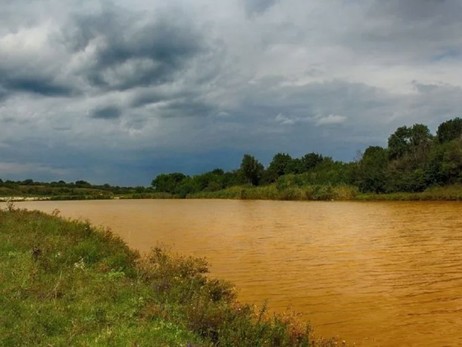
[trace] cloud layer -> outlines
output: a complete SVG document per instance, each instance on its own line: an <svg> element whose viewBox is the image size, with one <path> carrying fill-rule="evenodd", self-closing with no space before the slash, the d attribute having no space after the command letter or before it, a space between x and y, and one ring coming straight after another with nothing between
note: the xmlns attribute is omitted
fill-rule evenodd
<svg viewBox="0 0 462 347"><path fill-rule="evenodd" d="M244 152L252 152L267 163L275 152L287 152L295 156L315 151L343 160L352 160L358 151L370 145L384 145L389 134L399 126L422 122L434 129L440 122L458 115L462 89L462 38L461 3L455 0L369 1L225 0L219 3L209 0L169 1L124 0L75 2L51 0L32 2L20 1L0 3L0 178L64 180L84 179L97 183L148 185L154 174L169 171L196 173L219 166L228 169L237 167Z"/></svg>

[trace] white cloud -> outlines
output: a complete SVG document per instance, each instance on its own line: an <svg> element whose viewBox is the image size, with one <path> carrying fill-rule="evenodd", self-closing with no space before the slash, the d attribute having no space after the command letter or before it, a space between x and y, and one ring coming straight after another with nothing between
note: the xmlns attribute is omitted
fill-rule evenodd
<svg viewBox="0 0 462 347"><path fill-rule="evenodd" d="M330 115L318 117L315 118L315 124L319 126L326 125L331 125L344 123L347 119L347 117L339 115L330 114Z"/></svg>

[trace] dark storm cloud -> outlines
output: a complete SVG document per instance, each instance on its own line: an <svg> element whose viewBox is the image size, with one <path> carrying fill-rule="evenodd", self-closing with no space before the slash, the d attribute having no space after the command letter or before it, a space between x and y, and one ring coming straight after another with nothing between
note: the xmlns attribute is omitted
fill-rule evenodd
<svg viewBox="0 0 462 347"><path fill-rule="evenodd" d="M255 85L246 93L249 95L242 104L243 110L251 108L253 114L268 115L276 115L280 113L297 117L308 117L327 116L332 114L353 116L355 118L359 117L367 110L374 110L374 113L379 109L387 106L392 100L392 96L385 91L360 83L351 83L339 80L319 83L310 83L299 86L282 86L278 88L274 88L272 80L264 80Z"/></svg>
<svg viewBox="0 0 462 347"><path fill-rule="evenodd" d="M356 46L386 52L387 55L394 55L398 57L401 51L414 53L414 58L418 56L423 59L427 59L436 54L443 54L447 51L459 51L461 42L459 33L462 29L462 22L459 17L462 10L462 2L455 0L412 0L406 1L393 0L389 1L376 1L366 9L366 14L370 20L356 28L357 38Z"/></svg>
<svg viewBox="0 0 462 347"><path fill-rule="evenodd" d="M59 59L53 61L51 56L44 58L34 56L35 52L27 51L26 49L10 52L8 51L8 47L0 47L0 89L3 89L5 96L9 96L20 92L35 94L39 96L70 96L78 92L73 85L71 81L59 80L60 75L59 68L55 66L60 64ZM13 40L19 40L19 38L10 40L14 42L9 44L17 49L13 44L20 45Z"/></svg>
<svg viewBox="0 0 462 347"><path fill-rule="evenodd" d="M97 109L92 111L91 114L91 118L98 119L104 119L106 120L117 119L121 116L121 112L122 113L120 109L114 106L108 106L106 107L99 108Z"/></svg>
<svg viewBox="0 0 462 347"><path fill-rule="evenodd" d="M177 74L181 72L189 61L204 49L201 35L188 18L180 14L170 13L155 13L148 16L120 10L116 8L106 9L100 14L88 16L76 16L73 28L67 31L65 35L69 41L68 45L76 52L83 52L88 49L93 49L95 53L90 64L84 67L83 73L91 85L102 88L122 90L134 87L162 84L173 80Z"/></svg>
<svg viewBox="0 0 462 347"><path fill-rule="evenodd" d="M250 15L259 14L265 11L276 3L279 0L243 0L247 14Z"/></svg>
<svg viewBox="0 0 462 347"><path fill-rule="evenodd" d="M7 97L7 94L3 87L0 84L0 102L5 98Z"/></svg>
<svg viewBox="0 0 462 347"><path fill-rule="evenodd" d="M57 83L50 79L37 77L32 75L30 77L14 76L8 76L7 73L2 73L1 68L0 69L0 85L11 94L18 92L24 92L36 94L43 96L70 96L75 92L71 87Z"/></svg>
<svg viewBox="0 0 462 347"><path fill-rule="evenodd" d="M177 117L206 117L212 114L216 109L216 107L199 99L177 99L179 100L174 100L161 107L159 111L161 116L166 118Z"/></svg>
<svg viewBox="0 0 462 347"><path fill-rule="evenodd" d="M423 19L440 20L443 16L447 18L447 15L454 16L459 16L457 12L462 9L462 4L457 0L408 0L404 1L398 0L390 0L386 1L376 1L372 9L371 13L392 15L409 20L414 20L419 21Z"/></svg>

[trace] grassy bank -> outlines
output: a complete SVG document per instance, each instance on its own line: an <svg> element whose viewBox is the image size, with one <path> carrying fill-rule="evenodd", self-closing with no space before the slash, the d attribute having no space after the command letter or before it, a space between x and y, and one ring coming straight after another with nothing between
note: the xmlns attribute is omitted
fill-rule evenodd
<svg viewBox="0 0 462 347"><path fill-rule="evenodd" d="M383 194L358 194L355 198L355 200L364 201L462 201L462 185L452 185L437 187L433 187L429 188L422 192L413 193L403 192Z"/></svg>
<svg viewBox="0 0 462 347"><path fill-rule="evenodd" d="M230 199L266 200L342 200L354 200L358 193L356 188L352 186L342 185L335 186L329 185L312 185L299 187L297 186L280 188L275 184L263 186L237 186L214 192L201 192L188 195L187 198L207 198Z"/></svg>
<svg viewBox="0 0 462 347"><path fill-rule="evenodd" d="M176 257L171 256L160 249L155 249L147 259L142 259L121 241L105 231L96 230L86 223L65 220L38 212L30 212L12 209L10 204L10 210L0 211L0 306L2 310L0 317L0 346L215 346L298 346L331 345L332 342L313 341L308 326L298 323L289 317L275 317L238 303L231 285L206 277L207 265L203 259Z"/></svg>
<svg viewBox="0 0 462 347"><path fill-rule="evenodd" d="M404 192L383 194L367 193L360 193L357 188L353 186L343 185L331 186L333 185L309 185L300 187L296 186L279 188L275 184L271 185L255 187L249 186L237 186L213 192L202 192L188 195L187 198L235 199L264 200L285 200L328 201L332 200L341 201L458 201L462 200L462 185L454 185L429 188L423 192L413 193Z"/></svg>

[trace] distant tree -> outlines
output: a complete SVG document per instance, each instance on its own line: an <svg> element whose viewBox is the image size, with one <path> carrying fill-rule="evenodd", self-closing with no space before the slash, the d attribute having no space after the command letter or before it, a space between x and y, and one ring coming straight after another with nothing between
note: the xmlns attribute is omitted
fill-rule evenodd
<svg viewBox="0 0 462 347"><path fill-rule="evenodd" d="M422 191L427 187L429 179L428 169L431 164L432 153L434 146L434 139L426 125L420 124L415 124L411 127L401 127L397 129L395 133L390 136L388 142L389 164L388 168L389 178L389 187L390 191Z"/></svg>
<svg viewBox="0 0 462 347"><path fill-rule="evenodd" d="M356 182L360 190L364 192L368 192L381 193L386 192L387 186L387 176L388 156L387 152L384 148L377 146L371 146L367 148L358 164L358 168L356 176Z"/></svg>
<svg viewBox="0 0 462 347"><path fill-rule="evenodd" d="M142 186L138 186L134 187L134 189L136 193L141 193L145 192L146 188Z"/></svg>
<svg viewBox="0 0 462 347"><path fill-rule="evenodd" d="M241 183L241 179L240 170L235 170L231 172L225 172L223 176L223 188L231 187L237 185L238 185Z"/></svg>
<svg viewBox="0 0 462 347"><path fill-rule="evenodd" d="M443 178L445 184L460 183L462 180L462 139L457 138L445 144L443 148L443 154L441 162L440 171Z"/></svg>
<svg viewBox="0 0 462 347"><path fill-rule="evenodd" d="M196 191L214 191L222 189L224 186L224 171L221 169L216 169L209 172L199 175L194 176L193 179L195 186Z"/></svg>
<svg viewBox="0 0 462 347"><path fill-rule="evenodd" d="M323 161L324 159L322 155L315 153L308 153L303 156L300 160L301 164L301 171L303 172L307 172L313 169Z"/></svg>
<svg viewBox="0 0 462 347"><path fill-rule="evenodd" d="M199 191L200 189L198 186L197 181L195 178L199 177L197 176L193 177L185 176L185 178L179 182L175 188L172 192L173 193L177 194L181 197L184 198L189 194L194 193Z"/></svg>
<svg viewBox="0 0 462 347"><path fill-rule="evenodd" d="M264 170L264 168L262 164L252 156L246 153L243 157L240 167L240 171L245 180L253 185L258 185L262 177Z"/></svg>
<svg viewBox="0 0 462 347"><path fill-rule="evenodd" d="M457 117L451 120L449 120L440 124L437 130L437 138L439 143L445 143L458 138L462 138L462 119Z"/></svg>
<svg viewBox="0 0 462 347"><path fill-rule="evenodd" d="M349 164L338 161L334 161L331 157L323 157L323 160L312 169L302 174L305 178L305 184L319 184L323 185L326 184L330 185L341 184L346 184L350 183L351 179L351 168Z"/></svg>
<svg viewBox="0 0 462 347"><path fill-rule="evenodd" d="M86 181L82 180L79 180L75 182L75 185L78 187L84 188L85 187L91 187L91 184Z"/></svg>
<svg viewBox="0 0 462 347"><path fill-rule="evenodd" d="M408 149L410 142L410 129L405 126L398 128L388 139L388 153L390 159L396 159L401 157L405 154Z"/></svg>
<svg viewBox="0 0 462 347"><path fill-rule="evenodd" d="M430 161L427 170L427 176L428 184L448 184L457 183L462 181L462 138L457 138L451 141L443 143L435 147L432 153Z"/></svg>
<svg viewBox="0 0 462 347"><path fill-rule="evenodd" d="M293 161L292 157L288 154L284 153L277 153L273 158L268 167L264 175L264 179L265 183L270 183L274 182L281 176L286 174L291 173L291 165Z"/></svg>
<svg viewBox="0 0 462 347"><path fill-rule="evenodd" d="M415 124L411 127L404 126L397 129L388 139L388 153L391 160L400 158L407 154L412 154L415 158L424 151L425 153L430 147L433 139L427 126L422 124Z"/></svg>
<svg viewBox="0 0 462 347"><path fill-rule="evenodd" d="M161 174L157 176L151 183L156 192L165 192L175 194L176 190L180 185L187 177L187 176L182 173L171 173L167 174Z"/></svg>

